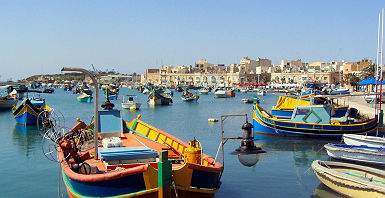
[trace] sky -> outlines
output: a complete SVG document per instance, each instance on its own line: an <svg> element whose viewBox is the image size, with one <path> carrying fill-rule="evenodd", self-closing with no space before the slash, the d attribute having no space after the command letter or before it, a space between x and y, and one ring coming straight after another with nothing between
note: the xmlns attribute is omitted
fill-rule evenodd
<svg viewBox="0 0 385 198"><path fill-rule="evenodd" d="M147 68L159 68L163 65L193 65L198 59L205 59L214 64L225 64L238 63L245 55L252 59L265 58L272 60L273 64L279 64L282 59L294 60L301 59L306 62L341 60L356 61L366 58L375 61L377 48L378 14L385 5L385 0L336 0L313 1L309 0L260 0L216 1L210 0L176 1L160 0L152 1L141 0L87 1L60 1L0 0L0 81L21 79L32 75L60 73L62 67L81 67L87 69L92 69L91 63L98 70L113 70L128 74L135 72L143 74Z"/></svg>

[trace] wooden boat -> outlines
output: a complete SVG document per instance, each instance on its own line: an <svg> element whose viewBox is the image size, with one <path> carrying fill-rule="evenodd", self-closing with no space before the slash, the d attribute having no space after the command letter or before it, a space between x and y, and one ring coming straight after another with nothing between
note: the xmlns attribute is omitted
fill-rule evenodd
<svg viewBox="0 0 385 198"><path fill-rule="evenodd" d="M328 155L333 158L353 161L374 164L381 165L385 165L385 148L378 147L358 146L342 144L331 144L329 143L324 146L326 150Z"/></svg>
<svg viewBox="0 0 385 198"><path fill-rule="evenodd" d="M16 121L18 124L27 125L37 124L38 120L38 117L41 112L45 110L51 110L49 109L51 108L46 105L45 104L45 100L43 104L39 101L38 100L34 100L35 103L33 104L30 99L26 98L25 98L22 103L18 106L12 108L12 112L14 116Z"/></svg>
<svg viewBox="0 0 385 198"><path fill-rule="evenodd" d="M65 90L63 91L71 91L72 90L72 86L68 84L65 84L63 89Z"/></svg>
<svg viewBox="0 0 385 198"><path fill-rule="evenodd" d="M219 90L215 92L215 97L218 98L229 98L232 96L229 94L224 90Z"/></svg>
<svg viewBox="0 0 385 198"><path fill-rule="evenodd" d="M82 95L78 96L77 99L79 102L84 102L91 103L93 98L92 96L85 93L82 93Z"/></svg>
<svg viewBox="0 0 385 198"><path fill-rule="evenodd" d="M279 98L275 106L272 107L272 109L271 114L277 116L292 116L293 111L296 106L307 106L311 105L311 101L310 100L300 99L295 98L286 96L279 96ZM341 117L345 116L349 106L344 106L332 105L333 108L331 112L331 116L334 117Z"/></svg>
<svg viewBox="0 0 385 198"><path fill-rule="evenodd" d="M0 110L8 110L13 108L17 103L17 99L12 98L9 96L3 96L5 97L0 97Z"/></svg>
<svg viewBox="0 0 385 198"><path fill-rule="evenodd" d="M385 197L385 171L365 166L339 162L325 161L321 161L317 160L312 163L312 167L316 175L321 182L333 190L343 195L350 197Z"/></svg>
<svg viewBox="0 0 385 198"><path fill-rule="evenodd" d="M345 144L352 145L357 145L357 146L361 145L365 145L371 147L381 147L385 148L385 138L383 137L379 137L363 135L345 134L342 137L342 138L345 143Z"/></svg>
<svg viewBox="0 0 385 198"><path fill-rule="evenodd" d="M126 101L124 96L123 95L123 100L121 104L122 106L122 108L127 109L132 109L136 110L140 108L141 105L142 104L134 101L134 97L136 97L136 95L125 95L128 96L128 100Z"/></svg>
<svg viewBox="0 0 385 198"><path fill-rule="evenodd" d="M197 102L199 98L199 97L196 93L194 94L190 92L189 92L186 90L181 97L182 101L187 102Z"/></svg>
<svg viewBox="0 0 385 198"><path fill-rule="evenodd" d="M348 89L338 89L329 93L331 95L339 95L346 94L350 94L350 90Z"/></svg>
<svg viewBox="0 0 385 198"><path fill-rule="evenodd" d="M172 97L168 95L164 95L160 93L156 90L152 90L148 97L148 103L151 105L170 105L168 104L172 103Z"/></svg>
<svg viewBox="0 0 385 198"><path fill-rule="evenodd" d="M348 134L362 134L366 133L369 134L375 132L377 125L376 119L368 119L356 117L352 117L332 118L330 114L332 109L330 106L319 105L307 106L299 106L295 108L291 117L281 117L272 115L255 103L253 111L253 117L254 133L270 135L295 136L310 137L316 137L339 138L345 133Z"/></svg>
<svg viewBox="0 0 385 198"><path fill-rule="evenodd" d="M245 98L241 100L243 101L241 102L248 103L253 103L254 99L250 98L252 99Z"/></svg>

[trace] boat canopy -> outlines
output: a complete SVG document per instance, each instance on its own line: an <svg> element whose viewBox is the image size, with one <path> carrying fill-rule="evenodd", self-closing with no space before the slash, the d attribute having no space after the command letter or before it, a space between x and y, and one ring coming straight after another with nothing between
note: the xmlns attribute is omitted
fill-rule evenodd
<svg viewBox="0 0 385 198"><path fill-rule="evenodd" d="M332 108L331 106L316 105L312 106L297 106L293 112L291 119L292 122L313 123L318 124L330 124L331 112Z"/></svg>
<svg viewBox="0 0 385 198"><path fill-rule="evenodd" d="M310 101L297 99L295 98L283 96L280 96L274 110L278 110L293 109L298 106L308 106L312 103Z"/></svg>

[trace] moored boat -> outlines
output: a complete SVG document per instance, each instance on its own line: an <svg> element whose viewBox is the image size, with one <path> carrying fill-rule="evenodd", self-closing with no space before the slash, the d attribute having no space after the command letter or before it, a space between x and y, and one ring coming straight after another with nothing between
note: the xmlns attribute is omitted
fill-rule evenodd
<svg viewBox="0 0 385 198"><path fill-rule="evenodd" d="M200 89L199 92L199 94L203 95L207 95L209 91L210 90L203 88L205 89Z"/></svg>
<svg viewBox="0 0 385 198"><path fill-rule="evenodd" d="M134 97L136 97L136 95L125 95L128 96L128 100L125 100L125 96L123 96L123 100L121 104L122 106L122 108L127 109L131 109L136 110L140 108L141 104L142 103L136 102L134 101Z"/></svg>
<svg viewBox="0 0 385 198"><path fill-rule="evenodd" d="M85 93L82 93L82 95L78 96L77 99L79 102L84 102L91 103L93 98L92 96Z"/></svg>
<svg viewBox="0 0 385 198"><path fill-rule="evenodd" d="M328 155L333 158L353 161L358 162L373 164L381 165L385 165L385 148L375 147L362 146L358 146L342 144L331 144L329 143L324 146L326 150Z"/></svg>
<svg viewBox="0 0 385 198"><path fill-rule="evenodd" d="M332 108L329 106L320 105L304 106L299 106L295 108L291 117L281 117L272 115L257 104L254 104L253 117L254 133L257 134L275 135L290 136L315 137L336 138L340 138L344 133L349 134L367 134L374 133L377 127L377 122L375 118L369 119L361 117L357 117L357 113L349 113L348 116L339 118L331 118L331 112ZM355 110L351 110L351 112L355 112Z"/></svg>
<svg viewBox="0 0 385 198"><path fill-rule="evenodd" d="M196 93L194 94L190 92L187 90L186 90L181 97L182 101L187 102L197 102L199 98L199 97Z"/></svg>
<svg viewBox="0 0 385 198"><path fill-rule="evenodd" d="M13 98L12 98L9 96L3 96L5 97L0 97L0 110L6 110L13 109L11 108L17 104L17 100Z"/></svg>
<svg viewBox="0 0 385 198"><path fill-rule="evenodd" d="M321 182L333 190L343 195L350 197L385 197L385 171L365 166L358 165L347 163L327 161L321 161L317 160L312 162L312 167L316 175Z"/></svg>
<svg viewBox="0 0 385 198"><path fill-rule="evenodd" d="M371 147L380 147L385 148L385 138L383 137L379 137L363 135L348 134L344 134L342 138L345 144L352 145L358 145L356 146L365 145Z"/></svg>
<svg viewBox="0 0 385 198"><path fill-rule="evenodd" d="M160 93L156 90L152 90L148 97L148 103L151 105L170 105L168 104L172 103L172 97L168 95L165 95Z"/></svg>
<svg viewBox="0 0 385 198"><path fill-rule="evenodd" d="M96 96L95 105L95 122L88 125L79 120L77 124L63 137L58 142L58 160L61 166L63 174L63 179L70 197L213 197L219 189L223 166L202 152L200 143L195 138L187 144L171 135L140 120L140 114L129 123L122 120L120 111L111 109L110 105L102 105L107 109L102 111L97 110L98 101ZM94 136L87 140L94 142L94 147L85 147L87 139L76 141L77 137L90 137L89 129ZM96 85L96 80L89 71L73 68L63 68L64 71L82 71L90 76ZM99 145L99 138L102 145Z"/></svg>
<svg viewBox="0 0 385 198"><path fill-rule="evenodd" d="M215 97L218 98L229 98L232 96L229 94L224 90L219 90L215 92Z"/></svg>
<svg viewBox="0 0 385 198"><path fill-rule="evenodd" d="M38 118L40 113L45 110L50 110L50 109L46 104L45 106L45 102L42 104L38 103L34 103L38 105L34 105L28 98L25 98L22 103L18 106L17 107L13 107L12 112L14 116L17 123L24 125L30 125L35 124L38 122Z"/></svg>

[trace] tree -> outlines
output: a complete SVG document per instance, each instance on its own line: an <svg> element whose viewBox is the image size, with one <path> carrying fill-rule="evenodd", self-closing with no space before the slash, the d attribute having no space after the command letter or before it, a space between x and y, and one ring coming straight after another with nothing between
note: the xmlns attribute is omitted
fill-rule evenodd
<svg viewBox="0 0 385 198"><path fill-rule="evenodd" d="M358 86L358 82L362 81L361 80L360 77L356 76L358 75L354 73L350 73L346 75L345 74L344 80L348 82L351 86L353 86L356 91Z"/></svg>
<svg viewBox="0 0 385 198"><path fill-rule="evenodd" d="M373 78L375 75L375 70L376 64L370 64L368 67L364 68L361 74L361 78L364 79Z"/></svg>

